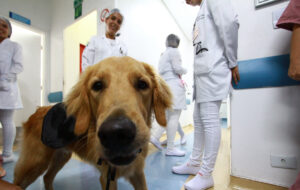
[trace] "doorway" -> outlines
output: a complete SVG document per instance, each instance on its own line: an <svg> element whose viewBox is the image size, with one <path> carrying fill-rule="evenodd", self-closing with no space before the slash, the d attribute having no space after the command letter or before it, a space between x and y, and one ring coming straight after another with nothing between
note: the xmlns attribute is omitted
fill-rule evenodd
<svg viewBox="0 0 300 190"><path fill-rule="evenodd" d="M94 11L89 14L78 21L67 27L64 31L64 78L63 95L67 94L74 85L75 85L79 78L80 74L80 59L81 51L83 51L82 47L86 45L92 36L97 35L97 11Z"/></svg>
<svg viewBox="0 0 300 190"><path fill-rule="evenodd" d="M22 123L26 121L30 115L34 113L37 107L38 106L42 106L44 101L43 98L44 91L43 84L44 72L43 74L44 54L44 33L36 30L31 27L12 21L11 20L13 34L12 32L11 40L17 42L22 47L23 59L23 63L24 71L18 75L18 82L20 90L21 97L23 105L23 109L17 110L14 115L15 126L22 126Z"/></svg>

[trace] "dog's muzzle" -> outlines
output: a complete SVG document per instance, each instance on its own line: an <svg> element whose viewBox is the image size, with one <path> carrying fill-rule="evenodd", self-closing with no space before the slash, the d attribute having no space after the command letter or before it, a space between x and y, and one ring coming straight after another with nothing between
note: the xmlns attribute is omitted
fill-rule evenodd
<svg viewBox="0 0 300 190"><path fill-rule="evenodd" d="M107 158L112 164L119 165L126 165L131 163L135 159L137 155L140 151L140 149L136 149L136 146L134 146L134 142L136 135L136 125L127 117L122 115L120 116L111 117L104 121L100 127L98 134L101 143L105 149L105 154Z"/></svg>

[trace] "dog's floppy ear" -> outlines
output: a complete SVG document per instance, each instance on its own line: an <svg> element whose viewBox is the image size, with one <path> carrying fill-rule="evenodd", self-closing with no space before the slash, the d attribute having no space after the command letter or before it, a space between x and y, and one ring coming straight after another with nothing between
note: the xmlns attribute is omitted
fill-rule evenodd
<svg viewBox="0 0 300 190"><path fill-rule="evenodd" d="M164 80L156 73L152 67L144 63L144 66L148 73L151 75L154 85L152 98L153 100L152 104L157 122L162 126L166 126L167 124L166 116L165 111L172 106L172 95L170 90L168 86Z"/></svg>
<svg viewBox="0 0 300 190"><path fill-rule="evenodd" d="M165 126L167 125L166 115L165 113L166 109L170 108L172 104L172 96L171 92L169 88L165 82L160 76L156 75L155 77L155 81L156 85L153 92L153 104L155 116L157 121L160 125Z"/></svg>
<svg viewBox="0 0 300 190"><path fill-rule="evenodd" d="M65 107L63 103L59 103L55 105L47 112L47 113L44 118L43 122L42 129L41 139L44 144L52 148L61 148L67 145L73 141L77 138L74 134L74 128L76 120L75 117L71 116L67 116Z"/></svg>
<svg viewBox="0 0 300 190"><path fill-rule="evenodd" d="M75 116L76 120L76 122L74 130L74 134L77 136L83 135L88 129L90 123L91 115L91 110L89 102L87 86L87 80L89 76L91 73L91 69L87 68L85 72L83 72L80 78L80 79L75 86L74 86L69 94L66 99L65 104L67 108L67 114Z"/></svg>
<svg viewBox="0 0 300 190"><path fill-rule="evenodd" d="M75 140L86 132L89 126L90 121L91 117L90 114L91 114L87 92L85 84L85 77L88 73L86 74L82 76L78 83L74 86L67 98L65 102L54 105L47 113L44 118L43 122L41 139L44 144L52 148L60 148L65 146Z"/></svg>

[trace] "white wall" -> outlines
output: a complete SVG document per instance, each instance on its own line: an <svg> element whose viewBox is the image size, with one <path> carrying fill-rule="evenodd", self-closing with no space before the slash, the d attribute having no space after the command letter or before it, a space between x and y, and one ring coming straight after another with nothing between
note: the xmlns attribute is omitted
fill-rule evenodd
<svg viewBox="0 0 300 190"><path fill-rule="evenodd" d="M31 20L30 29L37 30L45 34L45 48L44 46L45 55L44 80L44 91L45 93L43 99L46 100L46 97L49 91L50 81L49 65L50 63L50 40L51 18L51 1L47 0L26 0L26 3L22 0L0 0L0 15L4 16L8 18L9 16L9 12L11 11L27 18ZM46 103L48 102L43 102Z"/></svg>
<svg viewBox="0 0 300 190"><path fill-rule="evenodd" d="M128 47L128 55L138 60L145 62L151 65L155 68L157 68L159 59L161 54L165 49L165 38L171 33L178 35L181 39L179 48L182 58L183 64L188 70L188 75L184 76L184 78L188 83L191 89L192 82L193 48L190 40L186 38L184 33L180 29L164 5L160 0L119 0L115 3L124 15L125 19L121 31L121 35L120 37ZM183 112L180 120L182 125L192 124L192 110L193 106L188 106L188 110L184 111Z"/></svg>
<svg viewBox="0 0 300 190"><path fill-rule="evenodd" d="M271 167L270 160L270 155L295 156L300 164L300 135L299 133L300 119L299 115L300 111L300 86L293 86L291 87L265 88L255 89L235 90L233 94L231 104L232 148L231 169L232 175L282 186L290 186L295 180L300 167L296 170L276 168ZM290 32L278 29L274 30L272 24L272 12L282 7L287 5L288 2L277 3L255 10L253 1L238 0L234 0L234 4L239 15L240 26L239 35L239 59L244 60L286 54L289 52Z"/></svg>
<svg viewBox="0 0 300 190"><path fill-rule="evenodd" d="M185 0L161 0L161 1L166 7L167 8L174 19L174 21L180 25L180 28L187 38L191 41L192 39L192 33L193 25L194 23L200 7L198 6L191 6L187 4L186 4Z"/></svg>
<svg viewBox="0 0 300 190"><path fill-rule="evenodd" d="M63 93L66 95L77 82L79 78L80 74L80 44L86 45L92 36L97 35L97 11L93 11L93 12L84 17L64 30L64 56L65 54L64 61L64 86Z"/></svg>
<svg viewBox="0 0 300 190"><path fill-rule="evenodd" d="M74 19L74 13L73 0L52 0L52 11L51 36L51 82L50 91L63 91L63 84L64 62L64 47L63 32L65 28L76 22ZM82 7L82 17L88 14L94 10L97 10L97 14L98 14L97 18L99 19L99 15L102 9L106 8L110 9L114 7L114 1L108 0L84 0ZM104 24L98 21L98 32L101 33Z"/></svg>
<svg viewBox="0 0 300 190"><path fill-rule="evenodd" d="M34 27L44 31L49 31L51 26L50 24L51 18L51 1L47 0L26 0L26 2L23 1L25 0L0 0L0 14L4 16L9 17L9 12L11 11L27 18L31 20L31 25Z"/></svg>
<svg viewBox="0 0 300 190"><path fill-rule="evenodd" d="M249 1L241 0L232 0L236 10L239 16L240 25L239 34L239 43L238 56L239 60L244 60L271 56L285 54L289 53L289 48L290 32L283 30L278 29L274 30L272 23L272 12L281 8L287 5L288 1L282 1L282 3L272 4L268 6L262 7L258 9L255 9L254 4L254 0L247 0Z"/></svg>

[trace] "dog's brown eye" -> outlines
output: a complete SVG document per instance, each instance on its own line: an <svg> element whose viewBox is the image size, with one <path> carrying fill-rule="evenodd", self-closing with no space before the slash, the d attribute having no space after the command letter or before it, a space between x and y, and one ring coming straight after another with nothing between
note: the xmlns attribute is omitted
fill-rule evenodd
<svg viewBox="0 0 300 190"><path fill-rule="evenodd" d="M147 89L148 88L148 84L144 81L142 80L138 80L137 84L137 88L141 90Z"/></svg>
<svg viewBox="0 0 300 190"><path fill-rule="evenodd" d="M92 87L93 90L96 91L102 90L104 87L104 85L102 81L98 81L94 83Z"/></svg>

